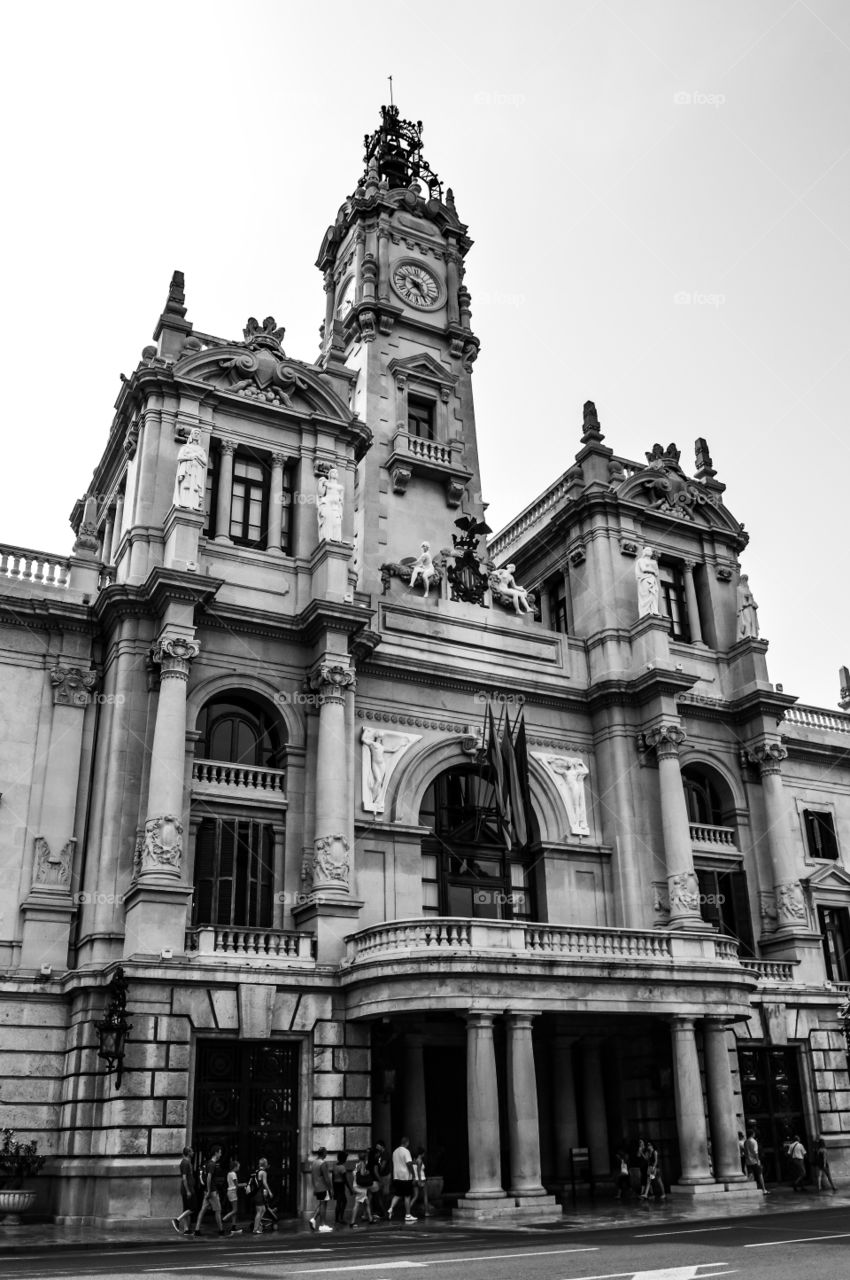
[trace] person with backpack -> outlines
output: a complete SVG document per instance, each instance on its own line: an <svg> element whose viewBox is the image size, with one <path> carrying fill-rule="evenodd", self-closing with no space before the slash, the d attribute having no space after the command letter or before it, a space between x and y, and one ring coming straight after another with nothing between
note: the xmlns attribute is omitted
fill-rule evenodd
<svg viewBox="0 0 850 1280"><path fill-rule="evenodd" d="M222 1154L221 1146L215 1146L212 1150L203 1172L203 1198L200 1210L195 1225L194 1236L199 1236L201 1223L208 1209L213 1211L218 1228L219 1237L224 1237L228 1234L223 1225L219 1193L217 1184L219 1175L219 1164Z"/></svg>
<svg viewBox="0 0 850 1280"><path fill-rule="evenodd" d="M370 1207L374 1216L378 1218L387 1217L387 1207L386 1200L387 1182L391 1168L385 1144L382 1140L377 1140L374 1146L369 1152L368 1161L373 1180L371 1190Z"/></svg>
<svg viewBox="0 0 850 1280"><path fill-rule="evenodd" d="M788 1154L794 1175L793 1188L795 1192L805 1190L807 1175L805 1160L806 1156L805 1149L798 1135L795 1134L788 1148Z"/></svg>
<svg viewBox="0 0 850 1280"><path fill-rule="evenodd" d="M271 1202L271 1191L268 1180L268 1160L263 1156L259 1161L257 1168L248 1181L246 1188L246 1194L254 1210L254 1219L251 1232L255 1234L262 1234L264 1217Z"/></svg>
<svg viewBox="0 0 850 1280"><path fill-rule="evenodd" d="M373 1185L373 1173L369 1166L369 1153L361 1150L354 1173L354 1204L352 1210L350 1226L353 1230L357 1225L357 1219L362 1208L368 1222L373 1224L374 1220L369 1200L370 1191Z"/></svg>

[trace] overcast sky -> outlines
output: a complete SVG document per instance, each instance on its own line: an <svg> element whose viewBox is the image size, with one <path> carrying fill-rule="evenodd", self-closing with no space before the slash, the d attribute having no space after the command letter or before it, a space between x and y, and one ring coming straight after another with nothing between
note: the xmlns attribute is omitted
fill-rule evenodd
<svg viewBox="0 0 850 1280"><path fill-rule="evenodd" d="M279 0L59 3L4 5L2 23L4 402L0 541L47 551L69 551L68 513L87 483L108 434L121 372L130 373L150 338L174 267L185 271L189 317L200 330L238 338L247 316L273 314L287 329L287 354L312 361L324 308L321 276L313 265L324 231L361 172L362 134L375 128L391 72L401 113L425 123L426 157L449 186L476 243L467 260L474 326L483 343L474 379L484 492L496 530L568 466L579 446L582 403L594 398L609 446L636 460L657 441L677 443L690 470L695 438L706 436L731 509L752 534L743 559L760 611L772 678L806 702L835 706L839 664L849 663L847 552L848 299L850 290L850 6L840 0L666 0L561 0L557 3L297 4Z"/></svg>

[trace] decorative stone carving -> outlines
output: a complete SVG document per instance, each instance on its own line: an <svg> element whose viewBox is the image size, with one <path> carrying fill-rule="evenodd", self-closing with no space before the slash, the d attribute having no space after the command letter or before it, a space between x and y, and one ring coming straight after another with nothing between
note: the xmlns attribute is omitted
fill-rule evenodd
<svg viewBox="0 0 850 1280"><path fill-rule="evenodd" d="M727 582L731 581L733 575L733 571L729 566L723 565L718 565L715 569L715 573L718 580L722 582Z"/></svg>
<svg viewBox="0 0 850 1280"><path fill-rule="evenodd" d="M44 837L36 836L34 842L33 885L45 888L67 888L70 880L72 863L76 842L74 838L67 840L60 853L53 853Z"/></svg>
<svg viewBox="0 0 850 1280"><path fill-rule="evenodd" d="M839 674L840 697L838 705L842 710L846 710L850 709L850 670L845 666L841 666Z"/></svg>
<svg viewBox="0 0 850 1280"><path fill-rule="evenodd" d="M48 672L53 691L53 704L85 708L89 703L97 678L96 673L90 670L85 671L78 667L64 667L58 664Z"/></svg>
<svg viewBox="0 0 850 1280"><path fill-rule="evenodd" d="M778 926L798 924L807 921L808 917L803 890L799 881L794 879L779 883L775 887L775 893Z"/></svg>
<svg viewBox="0 0 850 1280"><path fill-rule="evenodd" d="M396 463L391 467L391 476L394 492L401 495L405 494L408 486L412 477L412 468L404 464Z"/></svg>
<svg viewBox="0 0 850 1280"><path fill-rule="evenodd" d="M586 401L583 408L583 429L581 440L582 444L601 442L604 438L594 402Z"/></svg>
<svg viewBox="0 0 850 1280"><path fill-rule="evenodd" d="M666 756L677 756L680 748L686 738L686 732L680 725L672 723L664 723L648 730L639 735L639 740L644 749L653 749L659 758Z"/></svg>
<svg viewBox="0 0 850 1280"><path fill-rule="evenodd" d="M643 485L648 491L653 506L663 513L692 520L694 505L710 501L710 496L687 478L679 465L680 452L673 443L665 449L656 442L651 452L646 453L648 469L657 473L643 480Z"/></svg>
<svg viewBox="0 0 850 1280"><path fill-rule="evenodd" d="M229 390L246 397L273 404L292 406L291 394L294 390L307 391L308 385L298 372L283 362L284 352L280 343L286 330L277 327L274 318L269 315L260 325L254 317L250 317L243 332L247 350L243 353L220 360L218 365L230 376Z"/></svg>
<svg viewBox="0 0 850 1280"><path fill-rule="evenodd" d="M628 539L620 539L620 546L621 554L630 557L637 557L639 549L639 544L635 541Z"/></svg>
<svg viewBox="0 0 850 1280"><path fill-rule="evenodd" d="M775 891L762 891L759 895L759 901L760 913L762 920L762 927L768 932L775 929L778 916Z"/></svg>
<svg viewBox="0 0 850 1280"><path fill-rule="evenodd" d="M343 888L348 889L350 873L350 846L345 836L341 834L321 836L314 841L312 879L314 891L324 887Z"/></svg>
<svg viewBox="0 0 850 1280"><path fill-rule="evenodd" d="M489 574L488 583L494 603L515 611L517 615L534 613L533 599L527 589L516 583L514 576L515 564L510 564L503 568L494 570Z"/></svg>
<svg viewBox="0 0 850 1280"><path fill-rule="evenodd" d="M486 551L480 552L478 548L479 539L493 532L488 525L472 516L463 515L454 522L460 533L452 535L453 550L445 572L451 588L451 599L484 606L489 575L494 567Z"/></svg>
<svg viewBox="0 0 850 1280"><path fill-rule="evenodd" d="M384 813L386 792L391 777L402 757L413 744L421 739L421 735L414 735L374 729L364 725L361 730L362 754L362 803L364 810L377 814Z"/></svg>
<svg viewBox="0 0 850 1280"><path fill-rule="evenodd" d="M669 916L670 912L670 908L669 887L666 881L655 881L652 883L653 895L653 908L656 914L663 917Z"/></svg>
<svg viewBox="0 0 850 1280"><path fill-rule="evenodd" d="M589 769L580 758L533 752L533 756L539 761L555 783L566 813L570 832L575 835L586 836L590 835L587 813L585 787L585 781L589 774Z"/></svg>
<svg viewBox="0 0 850 1280"><path fill-rule="evenodd" d="M189 664L197 657L200 650L200 643L178 634L166 634L157 641L151 652L152 662L160 666L160 680L171 678L187 680L189 671Z"/></svg>
<svg viewBox="0 0 850 1280"><path fill-rule="evenodd" d="M577 567L586 561L586 552L584 544L580 543L569 552L569 562L573 567Z"/></svg>
<svg viewBox="0 0 850 1280"><path fill-rule="evenodd" d="M432 584L439 581L433 558L430 551L430 546L429 542L422 542L420 555L415 559L411 568L409 583L411 589L415 587L418 581L422 581L423 595L427 596Z"/></svg>
<svg viewBox="0 0 850 1280"><path fill-rule="evenodd" d="M659 601L659 590L660 578L658 566L653 548L645 546L635 564L635 576L637 585L638 611L639 617L650 616L660 616Z"/></svg>
<svg viewBox="0 0 850 1280"><path fill-rule="evenodd" d="M173 505L179 508L199 512L204 511L208 456L201 444L201 431L194 427L189 433L187 441L178 452L177 468L173 498Z"/></svg>
<svg viewBox="0 0 850 1280"><path fill-rule="evenodd" d="M342 530L344 503L344 489L336 467L331 466L326 475L320 475L317 481L317 504L318 532L320 541L342 541Z"/></svg>
<svg viewBox="0 0 850 1280"><path fill-rule="evenodd" d="M737 613L738 625L737 632L739 638L758 637L759 631L757 614L758 606L748 585L748 575L741 573L737 590Z"/></svg>
<svg viewBox="0 0 850 1280"><path fill-rule="evenodd" d="M451 508L457 508L461 503L466 486L464 481L452 477L448 477L445 483L446 499L446 504Z"/></svg>
<svg viewBox="0 0 850 1280"><path fill-rule="evenodd" d="M697 876L694 872L688 871L668 876L668 896L670 912L672 916L684 914L699 914L699 888Z"/></svg>
<svg viewBox="0 0 850 1280"><path fill-rule="evenodd" d="M695 458L696 476L700 479L713 479L716 475L706 438L698 438L695 442Z"/></svg>
<svg viewBox="0 0 850 1280"><path fill-rule="evenodd" d="M745 749L745 757L748 762L758 766L762 775L781 772L782 761L788 757L788 749L782 743L762 741L751 745Z"/></svg>
<svg viewBox="0 0 850 1280"><path fill-rule="evenodd" d="M183 826L173 814L149 818L145 823L144 832L137 840L135 855L135 877L152 874L180 875L183 849L182 844Z"/></svg>
<svg viewBox="0 0 850 1280"><path fill-rule="evenodd" d="M322 701L343 703L347 691L356 689L356 679L354 671L350 668L342 665L329 662L323 662L308 676L307 685L313 692L318 693Z"/></svg>

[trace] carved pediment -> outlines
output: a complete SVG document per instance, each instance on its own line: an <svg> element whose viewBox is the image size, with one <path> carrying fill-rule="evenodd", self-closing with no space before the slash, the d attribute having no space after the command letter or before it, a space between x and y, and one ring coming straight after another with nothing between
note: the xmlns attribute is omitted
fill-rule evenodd
<svg viewBox="0 0 850 1280"><path fill-rule="evenodd" d="M180 358L174 368L175 377L199 381L255 402L259 402L304 413L316 413L349 422L352 417L350 410L329 386L325 384L319 371L286 357L273 332L259 331L243 343L228 344L190 353ZM250 333L250 323L245 335Z"/></svg>
<svg viewBox="0 0 850 1280"><path fill-rule="evenodd" d="M820 866L808 876L801 878L801 882L809 892L837 892L843 895L850 894L850 873L838 864L827 866Z"/></svg>
<svg viewBox="0 0 850 1280"><path fill-rule="evenodd" d="M388 371L394 378L405 377L417 381L435 384L447 388L453 388L457 382L457 375L452 373L433 357L426 353L419 353L402 359L393 359L388 366Z"/></svg>
<svg viewBox="0 0 850 1280"><path fill-rule="evenodd" d="M724 530L734 535L743 547L748 539L743 527L731 514L722 502L721 496L723 485L689 477L679 464L680 452L674 443L664 447L657 443L651 451L646 453L647 464L614 486L614 490L620 499L648 507L659 514Z"/></svg>

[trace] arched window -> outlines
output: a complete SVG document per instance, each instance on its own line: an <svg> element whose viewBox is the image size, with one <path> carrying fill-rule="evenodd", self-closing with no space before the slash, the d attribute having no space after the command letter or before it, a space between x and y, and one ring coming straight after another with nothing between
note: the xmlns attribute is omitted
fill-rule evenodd
<svg viewBox="0 0 850 1280"><path fill-rule="evenodd" d="M690 822L707 825L719 826L723 825L724 807L721 801L717 787L708 776L695 768L686 766L682 770L682 778Z"/></svg>
<svg viewBox="0 0 850 1280"><path fill-rule="evenodd" d="M197 755L206 760L236 763L251 767L282 768L285 762L284 741L279 723L259 701L242 694L228 693L212 700L203 708L198 721L199 739Z"/></svg>
<svg viewBox="0 0 850 1280"><path fill-rule="evenodd" d="M422 843L423 914L470 918L533 919L535 910L533 888L528 860L521 852L507 850L498 823L493 791L486 769L480 771L473 766L460 766L440 774L426 791L420 809L419 824L429 830Z"/></svg>
<svg viewBox="0 0 850 1280"><path fill-rule="evenodd" d="M699 883L702 919L715 926L721 933L737 939L741 956L753 956L753 935L746 877L739 848L733 795L724 779L707 766L692 764L682 767L682 778L691 830L695 869Z"/></svg>

